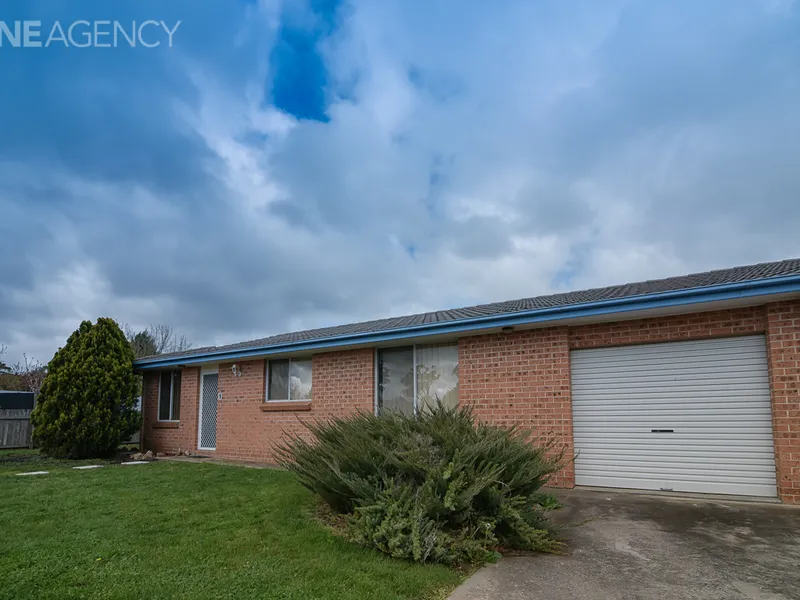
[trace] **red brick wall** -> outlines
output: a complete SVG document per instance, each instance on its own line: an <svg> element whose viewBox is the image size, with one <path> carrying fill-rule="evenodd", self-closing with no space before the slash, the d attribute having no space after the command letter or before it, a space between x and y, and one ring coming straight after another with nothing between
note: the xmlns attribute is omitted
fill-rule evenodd
<svg viewBox="0 0 800 600"><path fill-rule="evenodd" d="M374 350L370 348L358 350L321 354L313 356L313 381L312 394L313 398L312 409L322 416L337 416L352 413L358 410L369 412L374 410L375 383L374 362Z"/></svg>
<svg viewBox="0 0 800 600"><path fill-rule="evenodd" d="M219 389L223 394L218 408L216 456L240 460L274 462L273 447L288 433L305 434L304 421L322 419L331 416L340 416L359 410L372 411L374 392L374 358L372 348L352 351L318 354L313 356L312 398L310 402L265 403L265 360L238 362L242 376L234 376L231 369L233 363L221 364L219 370Z"/></svg>
<svg viewBox="0 0 800 600"><path fill-rule="evenodd" d="M624 321L604 324L593 324L570 328L570 349L576 349L607 346L674 341L764 333L766 329L765 308L762 306L656 318Z"/></svg>
<svg viewBox="0 0 800 600"><path fill-rule="evenodd" d="M265 397L264 374L264 360L236 362L242 374L236 377L231 369L233 363L219 364L218 390L222 395L217 411L217 431L216 452L217 456L242 460L267 461L271 456L264 450L270 443L269 431L259 407Z"/></svg>
<svg viewBox="0 0 800 600"><path fill-rule="evenodd" d="M800 392L800 301L774 303L767 306L767 345L770 364L770 379L772 394L773 424L779 495L784 502L796 504L800 504L800 403L798 399Z"/></svg>
<svg viewBox="0 0 800 600"><path fill-rule="evenodd" d="M149 373L144 376L143 389L143 447L154 452L174 453L179 450L189 450L195 453L197 444L197 414L199 395L199 368L187 368L183 370L181 382L180 417L179 423L161 423L157 421L158 411L159 373Z"/></svg>
<svg viewBox="0 0 800 600"><path fill-rule="evenodd" d="M459 402L472 405L475 416L482 420L504 426L515 425L536 429L536 434L547 439L555 439L564 450L567 457L574 456L570 386L568 328L562 327L548 329L468 337L459 340ZM551 480L551 486L574 487L574 470L570 464Z"/></svg>
<svg viewBox="0 0 800 600"><path fill-rule="evenodd" d="M800 387L800 300L763 306L657 318L466 337L459 340L459 400L472 405L478 418L502 425L518 424L560 441L569 456L574 454L572 423L569 354L571 349L766 333L770 368L779 494L785 502L800 503L800 407L797 400ZM364 349L314 355L312 402L306 405L265 404L265 364L262 360L241 362L242 377L233 377L229 365L220 365L220 390L223 394L218 413L217 455L233 459L273 461L272 446L287 432L305 432L300 420L315 419L359 410L373 411L374 393L374 349ZM156 451L173 451L179 447L196 450L199 368L184 370L180 427L176 429L156 429L155 422L157 407L157 375L145 377L145 445ZM557 475L551 484L567 487L574 486L574 470L571 465Z"/></svg>

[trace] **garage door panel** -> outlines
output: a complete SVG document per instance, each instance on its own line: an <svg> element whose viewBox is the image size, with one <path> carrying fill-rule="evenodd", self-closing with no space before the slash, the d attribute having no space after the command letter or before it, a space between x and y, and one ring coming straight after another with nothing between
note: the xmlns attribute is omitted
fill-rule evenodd
<svg viewBox="0 0 800 600"><path fill-rule="evenodd" d="M758 389L757 386L769 383L769 376L737 372L724 374L706 373L695 374L691 373L678 374L664 373L629 376L626 373L624 381L620 381L621 373L609 373L590 382L584 382L578 379L575 380L575 388L581 390L602 392L604 390L597 390L597 386L612 385L621 389L637 389L660 388L664 386L668 388L676 388L678 392L682 388L718 388L723 390L737 387L743 383L753 389Z"/></svg>
<svg viewBox="0 0 800 600"><path fill-rule="evenodd" d="M588 415L609 410L639 411L643 413L650 410L694 410L717 409L722 403L716 398L698 394L690 397L683 397L670 399L669 396L654 398L647 398L640 395L628 398L617 398L613 399L599 398L596 404L584 404L574 407L575 415ZM736 396L729 398L723 397L725 404L732 409L748 408L753 405L749 394L741 397Z"/></svg>
<svg viewBox="0 0 800 600"><path fill-rule="evenodd" d="M635 390L629 391L621 391L614 389L610 389L606 392L595 390L585 394L577 404L572 404L578 409L595 406L597 402L609 405L625 403L629 401L641 405L643 402L657 404L661 402L667 403L705 401L714 402L721 398L727 402L752 402L752 395L761 391L763 385L742 385L726 389L705 389L685 392L679 396L672 392L660 389L644 392ZM594 404L590 403L587 399L595 400Z"/></svg>
<svg viewBox="0 0 800 600"><path fill-rule="evenodd" d="M640 477L645 480L658 481L689 481L697 483L710 482L736 484L748 483L756 485L763 485L771 482L774 486L774 480L761 476L758 471L745 471L700 469L687 472L678 468L656 467L658 466L654 465L649 468L626 467L621 469L614 466L603 467L599 466L593 470L593 476L619 476L625 478L632 478Z"/></svg>
<svg viewBox="0 0 800 600"><path fill-rule="evenodd" d="M633 414L624 414L623 410L612 410L610 414L596 413L591 416L581 415L581 422L573 426L577 428L589 428L606 427L615 425L621 428L627 428L634 432L641 430L650 433L652 429L674 429L678 427L699 425L705 427L722 427L729 426L736 427L743 424L748 427L752 424L757 423L766 424L770 431L772 426L771 420L758 413L744 409L740 412L727 413L723 410L715 410L711 409L697 410L683 414L671 413L661 410L648 411L644 410L638 410ZM712 425L707 424L712 418L716 422Z"/></svg>
<svg viewBox="0 0 800 600"><path fill-rule="evenodd" d="M758 469L739 471L732 469L697 469L689 471L676 467L672 468L661 465L644 466L638 467L633 466L621 468L610 466L596 465L592 472L593 476L609 476L633 479L639 477L646 480L657 481L689 481L697 483L709 482L726 483L733 485L740 484L764 485L775 484L775 481L761 475Z"/></svg>
<svg viewBox="0 0 800 600"><path fill-rule="evenodd" d="M718 389L723 390L735 390L741 385L745 385L752 391L757 391L769 381L767 376L748 376L740 373L734 376L728 376L722 381L710 375L701 377L683 379L675 377L662 378L652 377L637 379L626 377L624 381L618 380L621 375L600 379L593 385L577 382L573 389L593 393L604 394L605 390L597 389L597 385L603 387L613 386L621 391L630 390L664 390L679 393L683 391Z"/></svg>
<svg viewBox="0 0 800 600"><path fill-rule="evenodd" d="M656 354L643 354L645 346L633 346L631 351L626 354L620 354L610 358L586 359L577 358L573 366L581 373L590 373L620 365L634 369L663 365L665 359L671 365L702 365L710 367L729 361L732 357L738 360L760 360L760 349L755 348L744 350L730 349L726 351L717 350L712 356L706 351L690 353L684 351L674 352L660 352ZM636 363L628 364L631 357L636 357ZM577 352L593 352L590 350L578 350Z"/></svg>
<svg viewBox="0 0 800 600"><path fill-rule="evenodd" d="M725 439L729 439L733 436L746 435L757 433L765 433L771 430L771 421L766 420L750 423L746 421L737 423L729 421L725 422L704 423L698 422L672 422L665 420L659 420L651 426L643 426L633 429L616 422L601 423L597 422L590 426L574 426L574 433L609 433L624 436L631 434L645 434L647 439L652 442L656 437L673 437L684 436L685 441L692 440L691 436L720 435ZM671 429L676 433L662 433L663 429Z"/></svg>
<svg viewBox="0 0 800 600"><path fill-rule="evenodd" d="M703 442L709 445L736 447L748 444L768 445L771 451L773 439L771 432L765 432L740 434L735 442L731 440L730 434L717 432L703 435ZM604 432L592 432L592 443L601 443L605 448L607 444L615 444L623 440L637 447L653 444L655 435L649 432L645 433L626 434L623 439L619 432ZM677 446L684 444L697 444L697 436L689 437L682 437L678 435L670 435L668 441L661 439L655 441L655 443L672 443ZM576 444L576 451L586 446L583 440L578 441L579 432L575 432ZM664 439L668 436L660 436Z"/></svg>
<svg viewBox="0 0 800 600"><path fill-rule="evenodd" d="M772 496L776 495L773 439L765 340L762 335L749 337L582 350L571 352L574 439L577 453L575 465L576 484Z"/></svg>
<svg viewBox="0 0 800 600"><path fill-rule="evenodd" d="M677 454L667 457L656 454L633 457L626 459L611 455L594 454L586 452L582 454L582 459L585 465L602 465L611 467L618 466L622 468L629 467L649 469L655 468L660 470L674 468L684 469L688 471L697 470L707 470L713 472L731 470L736 473L754 466L758 468L771 465L770 457L733 457L715 456L711 462L708 456L697 454Z"/></svg>
<svg viewBox="0 0 800 600"><path fill-rule="evenodd" d="M748 432L754 427L768 431L772 429L772 422L761 415L724 415L717 412L698 415L693 418L656 414L648 418L646 415L625 416L617 415L593 418L590 425L578 424L574 426L575 431L595 431L603 429L612 429L624 433L628 431L632 433L642 432L655 434L659 433L664 437L676 434L663 431L664 430L689 434L729 428L731 433ZM713 419L713 423L708 422Z"/></svg>
<svg viewBox="0 0 800 600"><path fill-rule="evenodd" d="M639 359L655 356L659 357L668 357L672 355L685 356L708 356L709 342L714 344L713 352L715 356L730 354L738 355L749 352L759 352L764 342L763 336L747 336L741 337L718 338L711 340L704 340L673 342L620 346L616 346L612 348L601 348L596 350L613 350L615 354L608 354L587 358L580 353L591 353L597 349L574 350L576 364L581 365L584 361L591 362L608 360L613 361L626 356L632 356Z"/></svg>
<svg viewBox="0 0 800 600"><path fill-rule="evenodd" d="M696 404L678 403L671 405L664 403L651 406L631 405L612 405L606 404L601 408L595 408L576 411L574 420L589 423L601 421L612 421L650 424L653 418L696 420L704 420L708 417L714 417L720 420L739 420L751 418L764 418L763 413L749 403L733 404L727 407L723 406L718 403L701 403Z"/></svg>
<svg viewBox="0 0 800 600"><path fill-rule="evenodd" d="M686 492L771 497L775 495L772 490L775 488L774 479L771 484L738 482L734 483L724 482L702 481L698 482L681 479L648 479L640 477L626 477L614 476L615 483L612 487L638 489L661 490L673 490ZM609 476L590 476L584 477L580 485L595 487L609 487Z"/></svg>
<svg viewBox="0 0 800 600"><path fill-rule="evenodd" d="M706 464L747 464L766 464L771 465L774 459L771 454L765 453L753 454L747 451L736 451L728 447L720 447L713 450L707 447L702 447L690 450L662 446L639 453L633 458L621 458L618 451L607 451L603 449L585 449L581 451L581 457L584 464L598 460L627 462L642 461L669 462L684 461L688 463L699 462ZM670 455L665 455L665 449Z"/></svg>
<svg viewBox="0 0 800 600"><path fill-rule="evenodd" d="M740 452L750 455L758 448L771 455L773 451L771 438L761 437L763 439L752 439L742 440L733 445L728 440L706 440L702 443L682 440L664 441L643 445L637 440L632 440L628 442L621 442L617 439L604 439L582 444L582 451L600 451L612 453L627 452L641 452L645 454L649 452L660 452L679 453L684 451L688 452L719 453L733 453Z"/></svg>
<svg viewBox="0 0 800 600"><path fill-rule="evenodd" d="M573 391L581 391L579 404L587 402L587 398L610 399L645 396L648 398L671 397L693 398L699 396L706 398L726 397L729 393L731 397L738 397L743 396L749 398L761 392L764 386L764 381L757 380L755 381L741 381L734 385L720 385L711 387L686 385L674 386L667 382L660 386L631 386L623 389L621 385L613 387L607 385L600 389L587 386L572 386Z"/></svg>
<svg viewBox="0 0 800 600"><path fill-rule="evenodd" d="M699 353L689 356L684 356L680 354L672 354L669 359L671 365L685 365L711 368L729 363L731 356L741 359L759 360L760 355L758 351L750 352L732 352L711 356L706 353ZM580 375L586 374L601 373L608 369L620 364L621 359L616 358L611 360L602 360L587 362L578 362L574 365ZM664 356L653 356L639 360L632 364L626 366L634 371L662 365L664 361Z"/></svg>
<svg viewBox="0 0 800 600"><path fill-rule="evenodd" d="M585 381L591 384L611 380L616 380L620 372L624 372L627 380L634 382L642 382L653 381L662 382L666 379L673 377L680 381L689 380L712 380L720 384L721 375L726 375L725 379L748 379L753 377L753 373L742 373L738 366L727 361L718 363L716 367L709 367L688 363L684 366L673 365L666 367L662 364L659 368L655 365L639 369L610 368L592 373L579 372L574 379L576 385L580 385Z"/></svg>

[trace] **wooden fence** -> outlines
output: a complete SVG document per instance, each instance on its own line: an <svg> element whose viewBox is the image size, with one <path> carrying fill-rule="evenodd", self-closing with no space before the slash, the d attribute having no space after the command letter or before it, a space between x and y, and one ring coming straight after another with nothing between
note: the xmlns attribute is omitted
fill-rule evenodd
<svg viewBox="0 0 800 600"><path fill-rule="evenodd" d="M11 448L23 448L30 447L32 429L30 421L30 416L33 410L23 409L0 409L0 449Z"/></svg>

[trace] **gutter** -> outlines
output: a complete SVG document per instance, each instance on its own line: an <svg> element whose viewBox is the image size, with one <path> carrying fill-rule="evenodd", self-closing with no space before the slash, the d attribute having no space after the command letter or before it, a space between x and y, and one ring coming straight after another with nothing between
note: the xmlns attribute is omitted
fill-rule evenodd
<svg viewBox="0 0 800 600"><path fill-rule="evenodd" d="M497 328L508 327L653 309L789 293L800 293L800 275L793 275L735 283L604 300L564 306L550 307L525 311L412 326L381 331L350 334L315 340L305 340L258 347L211 351L202 354L134 362L134 369L140 371L208 362L233 361L253 357L260 357L292 351L307 351L336 348L342 346L363 345L436 335L471 332Z"/></svg>

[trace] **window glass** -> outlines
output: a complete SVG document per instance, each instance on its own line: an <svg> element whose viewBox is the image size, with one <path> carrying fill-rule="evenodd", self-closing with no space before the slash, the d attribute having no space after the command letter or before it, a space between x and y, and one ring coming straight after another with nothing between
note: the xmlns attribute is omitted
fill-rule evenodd
<svg viewBox="0 0 800 600"><path fill-rule="evenodd" d="M447 407L454 408L458 403L458 345L433 345L431 346L418 346L416 350L417 396L417 409L422 410L427 407L434 407L438 401Z"/></svg>
<svg viewBox="0 0 800 600"><path fill-rule="evenodd" d="M289 360L276 360L269 362L268 400L289 400Z"/></svg>
<svg viewBox="0 0 800 600"><path fill-rule="evenodd" d="M158 420L170 420L170 404L171 382L171 372L161 372L160 377L159 404L159 413Z"/></svg>
<svg viewBox="0 0 800 600"><path fill-rule="evenodd" d="M388 410L396 411L410 415L414 415L413 380L413 348L408 346L403 348L380 349L378 355L378 413Z"/></svg>
<svg viewBox="0 0 800 600"><path fill-rule="evenodd" d="M293 359L290 361L289 376L289 400L311 400L312 378L312 362L310 359L304 360L297 360Z"/></svg>

